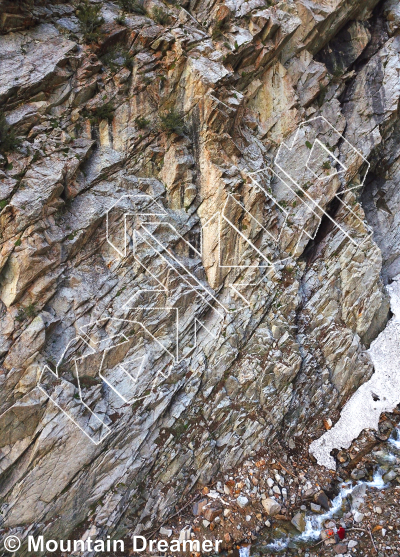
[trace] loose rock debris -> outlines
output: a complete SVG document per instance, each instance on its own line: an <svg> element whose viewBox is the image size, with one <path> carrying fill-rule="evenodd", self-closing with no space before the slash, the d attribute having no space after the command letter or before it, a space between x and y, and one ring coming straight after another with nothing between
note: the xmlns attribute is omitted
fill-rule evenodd
<svg viewBox="0 0 400 557"><path fill-rule="evenodd" d="M232 557L273 555L315 557L324 555L396 557L400 556L400 431L394 427L397 411L393 415L382 415L378 433L366 431L347 450L336 454L337 472L329 471L316 465L308 453L306 444L300 446L296 438L296 450L276 444L267 453L254 455L244 462L241 467L221 477L211 485L202 488L196 501L184 509L168 526L168 536L174 536L188 528L192 539L218 539L223 541L221 552ZM159 533L166 533L165 525Z"/></svg>

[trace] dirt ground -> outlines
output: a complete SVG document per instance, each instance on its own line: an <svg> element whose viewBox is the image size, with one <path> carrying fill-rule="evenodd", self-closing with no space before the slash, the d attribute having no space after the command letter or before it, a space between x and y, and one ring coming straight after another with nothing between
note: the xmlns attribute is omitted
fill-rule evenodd
<svg viewBox="0 0 400 557"><path fill-rule="evenodd" d="M336 454L337 466L336 472L318 466L307 451L311 439L294 439L288 446L275 442L269 449L252 456L238 469L222 475L212 485L204 486L189 500L176 509L176 514L151 537L168 540L174 538L182 540L222 540L221 554L237 557L273 555L311 557L337 555L356 556L400 557L400 449L387 440L396 436L400 410L381 416L378 432L364 431L347 451L341 451ZM311 537L301 540L302 532L309 527L310 517L323 517ZM343 498L336 513L332 517L332 502L344 488L349 492L358 484L357 489ZM193 552L198 557L201 552Z"/></svg>

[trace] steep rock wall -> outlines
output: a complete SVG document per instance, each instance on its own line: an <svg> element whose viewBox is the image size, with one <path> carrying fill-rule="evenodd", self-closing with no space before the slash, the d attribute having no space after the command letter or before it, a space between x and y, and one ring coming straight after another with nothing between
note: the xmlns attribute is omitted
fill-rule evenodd
<svg viewBox="0 0 400 557"><path fill-rule="evenodd" d="M373 372L366 349L385 324L390 310L381 277L383 253L384 278L397 273L396 230L391 190L396 185L400 52L396 3L371 1L288 2L190 2L166 6L147 0L144 5L148 15L129 14L115 22L120 11L113 2L100 3L104 22L95 41L85 45L74 3L5 4L0 41L0 94L9 127L23 140L19 148L2 153L0 295L1 368L0 417L2 528L65 537L77 527L95 534L125 535L155 527L195 487L280 436L311 435L324 416L335 412ZM102 319L100 328L92 331L96 342L129 332L136 307L129 306L133 292L155 287L153 277L161 277L173 300L187 298L185 318L194 319L194 291L166 272L155 245L143 244L139 262L130 251L118 253L106 240L109 231L116 246L125 246L124 214L133 208L123 204L107 225L106 212L123 196L152 196L165 216L170 228L154 227L172 257L184 258L193 280L229 310L215 329L212 314L206 321L216 334L203 336L195 347L184 322L178 338L189 350L149 395L130 406L87 368L81 386L68 365L62 371L62 382L50 392L58 407L37 386L45 365L53 372L65 348L88 324ZM253 183L252 176L272 162L282 141L291 141L300 122L322 115L373 165L364 194L368 221L376 232L358 248L326 216L316 220L306 213L299 215L298 229L307 229L314 240L286 228L278 244L271 245L254 222L273 232L280 224L280 213ZM363 164L356 162L343 183L333 178L328 188L311 189L326 213L361 236L367 234L359 188L349 190L339 203L335 193L362 182ZM170 348L171 314L144 312L148 332L165 343L148 367L161 373L170 365L163 348ZM82 411L81 393L90 410L102 418L110 432L97 446L63 414L60 405L75 417ZM258 260L247 246L249 238L283 263L273 272L238 268L237 262ZM298 197L283 191L280 174L261 176L283 207L292 206ZM214 217L220 210L241 232L222 229L220 246ZM127 360L127 350L119 348L109 366ZM83 341L69 351L84 356L90 352ZM156 7L169 13L168 23L154 16ZM339 135L331 150L347 150ZM168 130L161 120L168 113L175 117ZM146 298L144 308L156 310L155 302ZM294 159L285 170L299 172Z"/></svg>

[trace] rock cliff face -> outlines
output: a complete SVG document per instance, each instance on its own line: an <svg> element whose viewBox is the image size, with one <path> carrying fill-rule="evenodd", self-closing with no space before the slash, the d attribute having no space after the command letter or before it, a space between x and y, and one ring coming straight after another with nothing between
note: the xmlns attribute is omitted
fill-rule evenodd
<svg viewBox="0 0 400 557"><path fill-rule="evenodd" d="M397 1L357 0L208 1L196 0L125 2L126 12L113 2L3 2L1 6L0 65L0 100L5 117L0 120L0 479L2 530L68 538L73 532L121 536L156 528L195 487L211 480L217 472L228 470L276 438L314 437L324 417L333 416L374 371L366 349L391 317L384 285L400 272L399 212L400 146L400 11ZM314 139L321 138L329 150L316 154ZM85 10L91 14L91 29L84 20ZM305 166L310 155L316 168Z"/></svg>

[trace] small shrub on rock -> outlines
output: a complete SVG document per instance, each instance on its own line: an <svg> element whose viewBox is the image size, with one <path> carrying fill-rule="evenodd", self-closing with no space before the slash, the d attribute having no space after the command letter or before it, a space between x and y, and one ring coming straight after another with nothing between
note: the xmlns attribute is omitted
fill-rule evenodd
<svg viewBox="0 0 400 557"><path fill-rule="evenodd" d="M167 12L165 12L162 8L156 7L155 7L152 12L152 17L155 22L161 25L166 25L170 22L170 17Z"/></svg>
<svg viewBox="0 0 400 557"><path fill-rule="evenodd" d="M101 5L91 5L88 0L83 0L76 10L76 15L79 21L80 29L84 36L85 42L89 43L92 42L96 42L100 36L99 28L104 23L104 19L100 16L101 10Z"/></svg>
<svg viewBox="0 0 400 557"><path fill-rule="evenodd" d="M135 123L139 130L144 129L148 126L150 122L149 120L142 116L138 116L135 120Z"/></svg>
<svg viewBox="0 0 400 557"><path fill-rule="evenodd" d="M135 13L141 15L145 15L146 13L146 9L145 11L143 0L117 0L117 2L119 6L123 11L131 13Z"/></svg>
<svg viewBox="0 0 400 557"><path fill-rule="evenodd" d="M117 47L113 46L102 58L103 63L109 67L112 73L115 73L120 70L121 67L125 67L131 70L133 66L134 56L126 48L121 46Z"/></svg>
<svg viewBox="0 0 400 557"><path fill-rule="evenodd" d="M126 25L126 20L124 16L122 15L120 15L116 17L114 21L119 25L124 26Z"/></svg>
<svg viewBox="0 0 400 557"><path fill-rule="evenodd" d="M38 313L34 303L32 305L32 303L28 305L28 306L19 308L16 318L17 321L20 322L24 321L25 319L37 317Z"/></svg>
<svg viewBox="0 0 400 557"><path fill-rule="evenodd" d="M212 38L215 40L222 37L223 36L223 32L227 30L228 28L228 22L224 20L222 21L218 21L213 25L212 32Z"/></svg>
<svg viewBox="0 0 400 557"><path fill-rule="evenodd" d="M106 120L111 121L114 116L114 108L110 102L96 108L91 112L86 109L83 110L82 113L83 118L88 118L92 124L99 124L102 120Z"/></svg>
<svg viewBox="0 0 400 557"><path fill-rule="evenodd" d="M110 121L113 119L114 115L114 109L111 103L107 103L107 104L100 106L96 108L93 114L93 119L94 119L96 123L98 123L103 120L107 120Z"/></svg>
<svg viewBox="0 0 400 557"><path fill-rule="evenodd" d="M169 111L164 114L160 116L161 123L161 127L162 131L165 131L171 133L175 133L179 135L183 135L185 127L183 118L181 114L174 109L170 109Z"/></svg>

